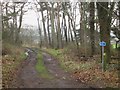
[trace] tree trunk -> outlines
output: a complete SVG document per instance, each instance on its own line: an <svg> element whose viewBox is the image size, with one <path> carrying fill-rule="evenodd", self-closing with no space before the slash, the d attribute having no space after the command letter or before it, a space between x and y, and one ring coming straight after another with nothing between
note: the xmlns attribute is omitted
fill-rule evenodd
<svg viewBox="0 0 120 90"><path fill-rule="evenodd" d="M13 39L12 42L13 40L15 44L16 42L16 35L18 34L17 29L17 17L15 13L16 13L16 7L14 2L13 11L14 9L13 14L14 12L13 19L13 33L12 37L13 35Z"/></svg>
<svg viewBox="0 0 120 90"><path fill-rule="evenodd" d="M81 6L79 6L80 8L80 16L81 14L80 21L80 33L79 31L80 35L80 47L84 48L83 49L82 54L81 52L82 56L86 56L87 55L87 51L86 46L87 40L86 37L87 39L86 34L87 29L86 31L87 27L86 29L87 23L86 24L87 19L87 16L85 12L85 8L86 10L85 5L86 5L85 2L81 2Z"/></svg>
<svg viewBox="0 0 120 90"><path fill-rule="evenodd" d="M16 38L15 43L16 43L20 44L20 40L19 35L22 24L23 14L23 10L25 3L21 6L20 13L19 22L19 26L17 30L16 28Z"/></svg>
<svg viewBox="0 0 120 90"><path fill-rule="evenodd" d="M50 3L52 4L52 8L50 9L52 9L51 14L51 26L52 38L52 47L55 48L57 47L56 42L56 36L54 26L54 8L53 7L54 3Z"/></svg>
<svg viewBox="0 0 120 90"><path fill-rule="evenodd" d="M120 1L118 2L119 14L119 32L120 30ZM118 57L120 57L120 46L118 49ZM119 69L120 67L120 62L119 64ZM118 42L120 42L120 37L119 40Z"/></svg>
<svg viewBox="0 0 120 90"><path fill-rule="evenodd" d="M6 3L6 17L8 17L8 3ZM4 21L6 22L6 29L9 29L9 25L8 20Z"/></svg>
<svg viewBox="0 0 120 90"><path fill-rule="evenodd" d="M120 28L120 0L118 3L119 15L119 30Z"/></svg>
<svg viewBox="0 0 120 90"><path fill-rule="evenodd" d="M58 8L57 19L58 31L58 48L62 48L62 43L61 36L60 23L60 14L59 16L60 8L59 3L57 3Z"/></svg>
<svg viewBox="0 0 120 90"><path fill-rule="evenodd" d="M45 21L43 13L43 10L41 10L42 20L44 32L44 36L45 42L44 42L46 47L48 48L48 45L47 34L45 26Z"/></svg>
<svg viewBox="0 0 120 90"><path fill-rule="evenodd" d="M84 33L83 20L84 16L83 15L83 6L82 1L80 5L79 4L80 12L80 32L79 30L80 36L80 46L83 47L84 45Z"/></svg>
<svg viewBox="0 0 120 90"><path fill-rule="evenodd" d="M50 35L49 22L49 10L47 10L47 28L48 34L49 46L51 46L51 39Z"/></svg>
<svg viewBox="0 0 120 90"><path fill-rule="evenodd" d="M39 35L40 39L38 40L40 40L39 45L41 49L42 45L42 36L41 29L39 21L39 18L37 18L38 24L39 33L40 37Z"/></svg>
<svg viewBox="0 0 120 90"><path fill-rule="evenodd" d="M0 13L0 36L2 35L2 13ZM2 3L0 1L0 12L2 12L2 4L1 6ZM0 37L0 45L1 46L2 37ZM0 50L1 50L1 49L0 48Z"/></svg>
<svg viewBox="0 0 120 90"><path fill-rule="evenodd" d="M71 30L70 23L69 22L70 22L68 18L68 43L69 42L71 42L70 35L71 35L70 30Z"/></svg>
<svg viewBox="0 0 120 90"><path fill-rule="evenodd" d="M95 40L94 36L95 36L94 23L95 11L94 2L91 2L90 5L90 35L91 49L91 55L92 57L95 53Z"/></svg>
<svg viewBox="0 0 120 90"><path fill-rule="evenodd" d="M66 44L68 42L67 39L67 29L66 22L65 13L63 12L64 25L64 33Z"/></svg>
<svg viewBox="0 0 120 90"><path fill-rule="evenodd" d="M62 5L64 10L63 13L64 26L64 34L66 43L67 45L68 40L67 35L67 31L66 20L65 15L66 5L65 7L66 3L67 2L63 2Z"/></svg>
<svg viewBox="0 0 120 90"><path fill-rule="evenodd" d="M105 57L104 62L104 70L106 66L106 63L109 63L111 58L110 49L110 28L111 16L109 14L111 11L112 13L112 10L109 12L105 9L108 9L108 2L99 2L101 3L97 3L98 15L100 27L100 37L101 41L102 41L106 42L106 46L103 48L105 48L104 55L104 59Z"/></svg>

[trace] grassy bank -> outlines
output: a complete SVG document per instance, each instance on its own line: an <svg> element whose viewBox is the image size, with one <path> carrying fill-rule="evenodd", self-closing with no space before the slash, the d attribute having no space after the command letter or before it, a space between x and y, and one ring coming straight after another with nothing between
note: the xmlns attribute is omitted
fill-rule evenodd
<svg viewBox="0 0 120 90"><path fill-rule="evenodd" d="M3 82L2 80L3 86L4 88L8 88L12 80L16 77L16 73L19 67L21 62L24 60L25 60L26 56L24 53L24 49L22 47L18 47L14 45L7 43L3 43L2 54L3 52L2 59L2 78Z"/></svg>
<svg viewBox="0 0 120 90"><path fill-rule="evenodd" d="M71 72L79 69L86 70L93 67L91 66L94 66L95 62L94 63L86 62L87 63L83 62L79 63L81 62L78 63L75 59L78 59L76 57L72 57L70 54L70 56L66 54L66 50L62 49L57 50L53 49L42 49L47 52L59 60L61 68L65 69L67 71L71 71Z"/></svg>
<svg viewBox="0 0 120 90"><path fill-rule="evenodd" d="M40 76L44 78L49 78L50 80L51 77L48 72L47 68L45 66L43 61L43 57L41 52L39 52L37 56L37 60L36 69L39 73Z"/></svg>
<svg viewBox="0 0 120 90"><path fill-rule="evenodd" d="M61 67L66 71L68 71L72 73L72 77L76 79L78 81L89 84L94 86L101 87L118 87L118 78L119 80L118 75L118 70L117 70L111 65L109 65L109 67L107 71L103 72L102 72L100 60L100 56L95 56L90 58L90 57L86 59L87 58L79 58L76 56L75 56L74 52L70 52L66 50L68 49L61 49L57 50L53 49L42 49L47 52L56 58L57 58L60 63Z"/></svg>

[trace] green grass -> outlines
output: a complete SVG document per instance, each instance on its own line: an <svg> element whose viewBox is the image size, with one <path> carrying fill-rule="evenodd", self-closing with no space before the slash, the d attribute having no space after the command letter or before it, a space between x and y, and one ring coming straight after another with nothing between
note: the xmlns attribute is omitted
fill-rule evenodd
<svg viewBox="0 0 120 90"><path fill-rule="evenodd" d="M111 47L114 49L116 49L116 44L111 44ZM117 47L120 47L120 45L119 43Z"/></svg>
<svg viewBox="0 0 120 90"><path fill-rule="evenodd" d="M60 63L60 67L66 70L67 71L70 69L65 66L65 65L63 52L61 50L49 49L44 49L44 51L48 52L50 54L54 57L58 59Z"/></svg>
<svg viewBox="0 0 120 90"><path fill-rule="evenodd" d="M62 52L60 50L50 49L45 49L45 51L46 51L55 57L61 56Z"/></svg>
<svg viewBox="0 0 120 90"><path fill-rule="evenodd" d="M15 63L15 67L17 67L20 63L21 62L27 58L27 57L24 52L20 54L19 57L14 56L14 59L16 57L17 58L17 62Z"/></svg>
<svg viewBox="0 0 120 90"><path fill-rule="evenodd" d="M38 60L36 65L36 69L39 73L39 74L41 77L51 79L52 77L48 72L47 68L45 66L43 61L43 57L41 52L39 52L37 56L37 60Z"/></svg>
<svg viewBox="0 0 120 90"><path fill-rule="evenodd" d="M62 50L48 49L44 49L44 50L56 58L57 58L60 63L60 67L66 71L73 71L77 69L82 70L86 70L93 67L94 65L94 63L87 62L85 63L78 63L76 62L71 58L70 57L68 61L68 58L64 58L67 56L64 54L63 54L65 50L60 51Z"/></svg>
<svg viewBox="0 0 120 90"><path fill-rule="evenodd" d="M76 66L73 61L70 60L70 61L65 60L64 56L65 56L61 50L49 49L45 49L46 53L47 52L56 58L57 58L57 59L60 63L60 67L66 71L72 71L75 67L73 66ZM70 64L71 63L73 64Z"/></svg>

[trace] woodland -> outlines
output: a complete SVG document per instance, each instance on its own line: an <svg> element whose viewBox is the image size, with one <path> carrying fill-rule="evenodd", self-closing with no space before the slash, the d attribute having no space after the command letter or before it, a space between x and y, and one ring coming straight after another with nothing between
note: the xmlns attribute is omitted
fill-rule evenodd
<svg viewBox="0 0 120 90"><path fill-rule="evenodd" d="M74 2L71 1L67 2L55 2L49 1L41 2L38 0L33 0L33 2L4 2L0 2L0 23L1 21L0 30L0 39L2 44L1 48L2 52L1 54L2 60L2 87L5 88L15 87L15 85L11 85L16 78L20 75L23 79L19 78L20 82L27 83L23 88L37 88L34 84L30 83L29 78L27 79L28 74L23 72L30 72L35 71L39 73L40 78L44 79L54 80L51 82L59 84L57 83L58 78L51 79L52 77L57 75L55 73L59 73L58 76L64 79L60 81L61 83L65 80L69 82L66 77L72 78L74 84L74 79L79 85L74 87L77 88L79 87L84 88L81 83L89 86L93 88L119 88L119 81L120 45L120 2L78 2L80 1ZM33 26L29 25L23 25L24 17L29 10L33 10L36 14L36 21L37 29ZM53 61L55 60L55 64L56 72L53 68L53 66L48 64L49 58L49 54L52 60L50 62L54 63ZM107 45L103 46L104 52L102 50L102 46L100 46L100 42L104 41ZM47 80L42 82L46 83L43 89L47 87ZM68 73L68 77L67 75L62 73L62 70ZM60 85L60 88L69 87ZM40 80L34 79L32 80L37 82ZM36 77L31 74L31 78ZM35 58L36 62L31 61ZM52 85L54 86L50 85L53 89L55 84ZM60 72L57 68L61 68ZM33 63L37 63L36 64L32 66ZM18 83L16 87L20 86ZM57 65L58 62L61 65ZM36 69L34 71L32 67ZM26 68L28 66L29 70ZM72 84L72 80L71 82L70 86ZM29 62L31 65L30 67Z"/></svg>

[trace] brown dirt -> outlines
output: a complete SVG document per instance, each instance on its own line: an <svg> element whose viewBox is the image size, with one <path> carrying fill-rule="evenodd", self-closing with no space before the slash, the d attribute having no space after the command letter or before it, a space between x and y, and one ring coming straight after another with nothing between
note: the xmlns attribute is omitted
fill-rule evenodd
<svg viewBox="0 0 120 90"><path fill-rule="evenodd" d="M18 72L16 79L14 79L11 83L10 88L89 88L91 87L87 85L80 82L75 81L71 76L70 78L70 74L67 72L66 72L62 69L61 68L57 60L55 59L50 55L44 52L43 53L42 52L43 56L44 63L49 72L49 74L53 76L53 78L52 79L44 78L40 77L38 73L35 68L36 62L37 64L37 57L36 59L37 52L36 54L33 50L32 52L29 52L29 56L28 57L22 64L19 71Z"/></svg>

